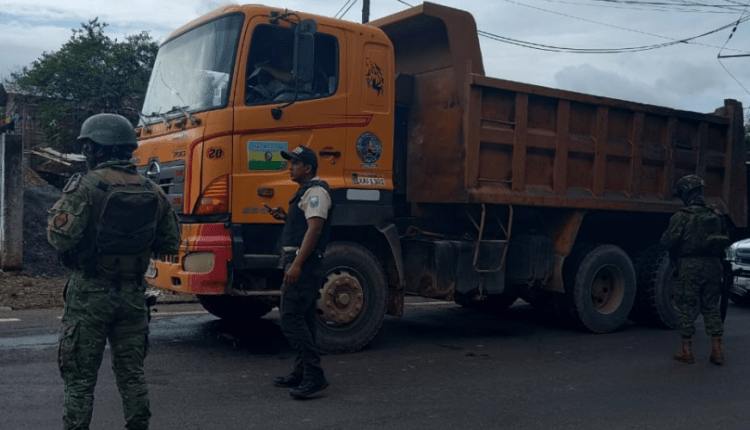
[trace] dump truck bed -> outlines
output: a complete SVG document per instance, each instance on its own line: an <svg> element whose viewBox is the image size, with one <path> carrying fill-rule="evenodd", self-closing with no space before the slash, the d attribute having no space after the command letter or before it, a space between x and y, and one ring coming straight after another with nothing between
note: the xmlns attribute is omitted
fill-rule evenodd
<svg viewBox="0 0 750 430"><path fill-rule="evenodd" d="M696 173L707 181L707 200L729 215L735 226L747 226L747 213L743 118L741 103L731 100L711 114L689 112L491 78L484 75L475 22L469 13L429 3L372 23L387 34L394 44L397 72L413 77L413 84L398 89L397 99L409 101L406 147L408 162L406 188L407 200L416 203L476 203L651 212L673 212L683 204L671 195L674 185L682 175Z"/></svg>

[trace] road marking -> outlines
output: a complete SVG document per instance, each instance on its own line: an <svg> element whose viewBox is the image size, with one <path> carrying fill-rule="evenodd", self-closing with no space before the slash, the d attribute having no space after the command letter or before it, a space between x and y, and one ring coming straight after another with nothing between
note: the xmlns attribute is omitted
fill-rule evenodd
<svg viewBox="0 0 750 430"><path fill-rule="evenodd" d="M158 312L152 312L152 317L167 316L193 315L201 315L209 313L206 311L194 311L172 312L160 312L156 311Z"/></svg>
<svg viewBox="0 0 750 430"><path fill-rule="evenodd" d="M0 319L0 323L5 322L16 322L21 321L20 319L16 318L3 318L5 319Z"/></svg>
<svg viewBox="0 0 750 430"><path fill-rule="evenodd" d="M460 306L453 302L448 302L438 301L436 302L422 302L406 303L405 306Z"/></svg>

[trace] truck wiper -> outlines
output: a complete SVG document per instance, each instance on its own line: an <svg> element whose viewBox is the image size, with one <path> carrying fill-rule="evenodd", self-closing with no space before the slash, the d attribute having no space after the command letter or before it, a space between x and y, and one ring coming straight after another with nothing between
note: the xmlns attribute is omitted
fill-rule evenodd
<svg viewBox="0 0 750 430"><path fill-rule="evenodd" d="M151 133L150 129L147 123L147 117L146 117L140 112L138 112L138 115L141 120L143 124L144 129L146 133Z"/></svg>
<svg viewBox="0 0 750 430"><path fill-rule="evenodd" d="M169 121L165 115L161 113L156 112L152 112L150 116L158 116L162 121L165 125L167 129L170 129L171 127L171 123L170 125Z"/></svg>
<svg viewBox="0 0 750 430"><path fill-rule="evenodd" d="M170 111L180 110L185 116L188 120L189 119L192 125L199 125L201 122L201 120L195 117L184 109L182 106L173 106L171 110Z"/></svg>

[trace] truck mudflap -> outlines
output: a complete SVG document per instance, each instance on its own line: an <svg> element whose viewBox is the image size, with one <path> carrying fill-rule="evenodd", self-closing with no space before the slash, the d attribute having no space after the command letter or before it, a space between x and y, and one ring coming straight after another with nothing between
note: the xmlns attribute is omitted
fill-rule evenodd
<svg viewBox="0 0 750 430"><path fill-rule="evenodd" d="M182 293L203 295L220 294L225 294L227 285L229 281L229 263L232 258L232 243L230 231L223 223L214 223L210 224L182 224L181 229L181 245L177 255L156 256L152 258L151 263L145 275L146 282L153 287Z"/></svg>

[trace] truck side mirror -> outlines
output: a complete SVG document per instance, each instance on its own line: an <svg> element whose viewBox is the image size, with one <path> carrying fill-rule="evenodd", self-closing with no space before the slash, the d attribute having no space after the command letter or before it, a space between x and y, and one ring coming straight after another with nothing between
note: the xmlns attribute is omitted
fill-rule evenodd
<svg viewBox="0 0 750 430"><path fill-rule="evenodd" d="M305 19L298 24L295 28L294 59L294 72L295 78L302 82L306 83L312 81L314 74L314 48L315 50L314 35L317 30L317 23L311 19Z"/></svg>

